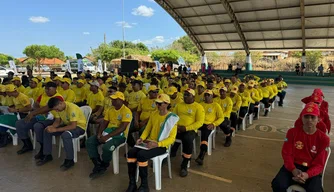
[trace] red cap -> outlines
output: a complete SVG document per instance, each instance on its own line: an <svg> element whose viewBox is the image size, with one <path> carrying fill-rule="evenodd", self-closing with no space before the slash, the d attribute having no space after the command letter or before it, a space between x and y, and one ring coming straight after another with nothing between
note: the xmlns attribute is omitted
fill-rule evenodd
<svg viewBox="0 0 334 192"><path fill-rule="evenodd" d="M317 94L312 94L311 102L318 103L316 104L321 104L323 100L323 97L321 95Z"/></svg>
<svg viewBox="0 0 334 192"><path fill-rule="evenodd" d="M312 102L308 103L302 111L301 114L301 116L310 115L314 116L318 116L320 115L320 111L318 105Z"/></svg>
<svg viewBox="0 0 334 192"><path fill-rule="evenodd" d="M324 96L324 95L321 89L320 88L316 88L315 90L314 88L313 94L318 94L316 95Z"/></svg>

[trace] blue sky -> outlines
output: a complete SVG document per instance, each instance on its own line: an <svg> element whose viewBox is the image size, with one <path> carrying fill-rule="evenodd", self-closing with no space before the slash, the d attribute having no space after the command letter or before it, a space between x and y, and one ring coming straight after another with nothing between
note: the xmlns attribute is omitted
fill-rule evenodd
<svg viewBox="0 0 334 192"><path fill-rule="evenodd" d="M20 57L24 56L23 51L26 46L33 44L39 44L54 45L60 48L65 54L74 56L77 51L83 55L90 52L90 47L95 48L102 42L104 33L107 35L107 42L118 39L122 40L122 0L80 0L59 0L55 1L37 0L9 0L1 2L0 21L0 53L10 54L15 57ZM169 14L162 9L159 5L152 0L125 0L125 20L126 24L125 34L126 40L145 43L148 47L168 45L177 38L186 34Z"/></svg>

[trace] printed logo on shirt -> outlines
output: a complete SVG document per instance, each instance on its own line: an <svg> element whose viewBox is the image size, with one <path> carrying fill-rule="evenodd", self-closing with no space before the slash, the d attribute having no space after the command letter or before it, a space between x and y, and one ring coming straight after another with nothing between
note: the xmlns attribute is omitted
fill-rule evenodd
<svg viewBox="0 0 334 192"><path fill-rule="evenodd" d="M301 141L297 141L295 144L295 147L300 150L303 149L304 145Z"/></svg>
<svg viewBox="0 0 334 192"><path fill-rule="evenodd" d="M288 140L288 138L286 138L285 137L284 142L287 142Z"/></svg>
<svg viewBox="0 0 334 192"><path fill-rule="evenodd" d="M188 109L188 113L191 114L192 113L192 109Z"/></svg>
<svg viewBox="0 0 334 192"><path fill-rule="evenodd" d="M208 111L210 113L212 113L212 108L209 108Z"/></svg>
<svg viewBox="0 0 334 192"><path fill-rule="evenodd" d="M130 114L127 113L126 116L126 118L130 118Z"/></svg>
<svg viewBox="0 0 334 192"><path fill-rule="evenodd" d="M227 106L227 104L224 104L223 107L226 108Z"/></svg>
<svg viewBox="0 0 334 192"><path fill-rule="evenodd" d="M156 108L156 107L155 103L152 103L152 108Z"/></svg>
<svg viewBox="0 0 334 192"><path fill-rule="evenodd" d="M75 113L72 113L72 117L75 117L76 116Z"/></svg>
<svg viewBox="0 0 334 192"><path fill-rule="evenodd" d="M311 153L317 153L316 148L317 147L313 145L311 151Z"/></svg>
<svg viewBox="0 0 334 192"><path fill-rule="evenodd" d="M118 115L117 120L121 120L122 118L122 116L120 115Z"/></svg>

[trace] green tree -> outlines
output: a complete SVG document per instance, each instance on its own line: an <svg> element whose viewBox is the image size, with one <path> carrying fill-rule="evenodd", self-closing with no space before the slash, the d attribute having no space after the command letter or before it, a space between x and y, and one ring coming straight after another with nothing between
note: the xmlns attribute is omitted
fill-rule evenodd
<svg viewBox="0 0 334 192"><path fill-rule="evenodd" d="M93 50L93 54L95 58L100 59L104 62L109 63L114 59L121 57L123 52L122 53L122 49L114 47L110 46L112 45L105 44L101 44L98 48Z"/></svg>
<svg viewBox="0 0 334 192"><path fill-rule="evenodd" d="M306 65L307 69L314 71L317 69L318 65L320 65L322 60L323 56L321 51L307 51L306 54ZM302 58L302 52L298 51L294 51L296 52L292 52L292 57L299 58L299 59Z"/></svg>
<svg viewBox="0 0 334 192"><path fill-rule="evenodd" d="M9 64L8 61L11 60L15 60L15 58L11 56L1 53L0 54L0 65L8 65Z"/></svg>
<svg viewBox="0 0 334 192"><path fill-rule="evenodd" d="M168 62L177 62L177 61L179 57L179 53L177 51L173 50L165 50L159 49L161 50L156 50L151 53L151 58L154 59L159 59L159 61L163 63Z"/></svg>
<svg viewBox="0 0 334 192"><path fill-rule="evenodd" d="M192 54L200 55L200 54L197 48L190 38L186 35L187 36L184 36L177 40L173 42L173 44L177 44L177 43L181 44L183 49L186 51L190 52Z"/></svg>
<svg viewBox="0 0 334 192"><path fill-rule="evenodd" d="M192 54L188 52L184 52L179 55L184 59L187 64L191 64L197 62L195 61L199 61L199 56L195 54Z"/></svg>
<svg viewBox="0 0 334 192"><path fill-rule="evenodd" d="M246 53L243 51L238 51L233 53L233 58L234 56L233 62L238 63L245 63L246 61ZM256 63L258 61L262 58L262 54L263 53L259 52L253 51L255 52L251 52L251 55L252 63Z"/></svg>

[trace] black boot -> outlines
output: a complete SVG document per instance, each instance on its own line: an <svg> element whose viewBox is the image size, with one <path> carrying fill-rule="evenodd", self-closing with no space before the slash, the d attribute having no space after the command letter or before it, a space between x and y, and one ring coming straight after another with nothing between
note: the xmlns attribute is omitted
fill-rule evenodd
<svg viewBox="0 0 334 192"><path fill-rule="evenodd" d="M33 146L29 138L27 139L22 139L22 141L24 145L21 150L17 151L17 155L18 154L20 155L33 150Z"/></svg>
<svg viewBox="0 0 334 192"><path fill-rule="evenodd" d="M41 166L53 160L53 159L52 155L45 155L43 159L42 159L36 163L37 166Z"/></svg>
<svg viewBox="0 0 334 192"><path fill-rule="evenodd" d="M109 167L110 163L106 163L102 161L102 162L95 167L94 166L93 172L88 176L93 179L104 174L108 167Z"/></svg>
<svg viewBox="0 0 334 192"><path fill-rule="evenodd" d="M40 152L39 150L38 154L37 154L33 157L37 160L42 160L44 158L43 151L43 143L40 143Z"/></svg>
<svg viewBox="0 0 334 192"><path fill-rule="evenodd" d="M206 151L201 150L199 155L195 161L198 165L203 165L204 158L206 153Z"/></svg>
<svg viewBox="0 0 334 192"><path fill-rule="evenodd" d="M268 116L269 110L267 109L265 109L265 113L264 116Z"/></svg>
<svg viewBox="0 0 334 192"><path fill-rule="evenodd" d="M136 183L136 170L137 168L136 163L128 163L128 171L129 181L129 185L126 191L127 192L136 192L137 188Z"/></svg>
<svg viewBox="0 0 334 192"><path fill-rule="evenodd" d="M65 171L69 169L75 165L73 164L75 164L73 159L65 159L64 162L60 167L63 171Z"/></svg>
<svg viewBox="0 0 334 192"><path fill-rule="evenodd" d="M176 157L176 154L180 145L180 143L176 143L176 141L171 148L170 158L171 157Z"/></svg>
<svg viewBox="0 0 334 192"><path fill-rule="evenodd" d="M148 168L147 166L145 167L139 167L139 173L141 180L141 184L137 191L138 192L149 192L148 179L147 180L148 174Z"/></svg>
<svg viewBox="0 0 334 192"><path fill-rule="evenodd" d="M186 177L188 174L188 169L187 171L188 165L188 161L189 163L190 159L187 159L183 157L183 160L181 164L181 168L180 173L179 173L181 177Z"/></svg>
<svg viewBox="0 0 334 192"><path fill-rule="evenodd" d="M230 147L230 146L232 142L232 135L231 137L232 133L231 131L231 135L226 137L226 141L225 142L224 147Z"/></svg>

